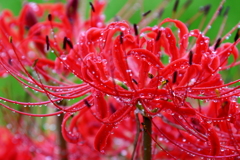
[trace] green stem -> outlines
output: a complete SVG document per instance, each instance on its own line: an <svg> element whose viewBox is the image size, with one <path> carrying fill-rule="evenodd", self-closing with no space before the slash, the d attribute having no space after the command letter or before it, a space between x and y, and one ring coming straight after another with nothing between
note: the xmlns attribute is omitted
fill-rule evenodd
<svg viewBox="0 0 240 160"><path fill-rule="evenodd" d="M56 117L57 131L57 140L59 148L59 156L60 154L59 160L68 160L68 153L67 144L65 140L62 135L61 128L62 123L64 116L64 114L59 114L61 115ZM61 101L61 102L57 104L59 105L65 106L67 105L65 101Z"/></svg>
<svg viewBox="0 0 240 160"><path fill-rule="evenodd" d="M151 160L152 154L152 140L150 134L151 136L152 131L152 127L151 118L143 116L143 120L144 124L143 125L144 129L143 138L143 160Z"/></svg>

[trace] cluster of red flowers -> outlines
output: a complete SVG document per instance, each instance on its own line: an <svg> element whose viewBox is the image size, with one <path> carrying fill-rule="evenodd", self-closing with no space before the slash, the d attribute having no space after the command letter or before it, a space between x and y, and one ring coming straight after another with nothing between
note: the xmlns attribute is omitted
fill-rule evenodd
<svg viewBox="0 0 240 160"><path fill-rule="evenodd" d="M58 109L55 113L39 114L22 112L0 102L0 105L13 111L21 114L40 117L64 114L62 125L62 134L66 141L77 144L68 151L69 158L75 159L79 156L98 156L102 153L136 159L141 157L143 150L147 150L141 135L148 134L154 143L150 143L152 158L157 159L168 159L228 158L237 157L240 153L240 112L238 100L240 93L239 79L225 84L219 72L240 64L238 58L239 52L236 46L240 42L238 29L234 43L224 43L224 38L217 40L213 45L209 45L209 39L197 29L189 31L185 24L178 20L167 18L154 27L144 27L140 29L136 24L132 25L125 21L119 21L105 24L102 12L106 2L97 0L90 4L91 8L91 18L87 21L81 21L77 13L78 0L69 0L67 5L57 4L48 5L44 4L38 5L31 3L25 5L20 15L16 20L9 11L3 12L0 18L0 66L1 75L9 74L25 87L30 88L29 94L33 96L30 90L36 91L44 95L48 100L33 103L15 101L1 97L0 99L14 104L35 106L44 104L49 107ZM166 23L175 26L178 31L176 36L175 30L164 27ZM70 103L65 100L79 98L74 103ZM148 124L143 120L147 118L151 122L150 131ZM228 61L230 56L234 56L234 60L230 65ZM81 147L90 151L83 155ZM91 150L92 145L98 152ZM168 58L168 63L162 58ZM48 17L43 15L49 12ZM190 37L196 40L189 41Z"/></svg>

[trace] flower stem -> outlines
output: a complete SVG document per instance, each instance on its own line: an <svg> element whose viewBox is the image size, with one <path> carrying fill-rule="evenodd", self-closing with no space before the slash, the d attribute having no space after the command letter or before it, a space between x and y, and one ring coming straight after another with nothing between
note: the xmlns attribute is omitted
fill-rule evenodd
<svg viewBox="0 0 240 160"><path fill-rule="evenodd" d="M64 114L60 114L62 115L56 117L57 131L57 140L59 148L59 153L60 157L59 160L68 160L67 148L67 144L65 140L62 135L61 128L62 123L64 116ZM64 101L60 101L62 102L58 103L58 105L66 106L66 102Z"/></svg>
<svg viewBox="0 0 240 160"><path fill-rule="evenodd" d="M150 135L152 132L152 127L151 118L143 116L143 120L144 124L143 125L144 129L143 138L143 160L151 160L152 153L152 149L151 144L152 146L152 140Z"/></svg>

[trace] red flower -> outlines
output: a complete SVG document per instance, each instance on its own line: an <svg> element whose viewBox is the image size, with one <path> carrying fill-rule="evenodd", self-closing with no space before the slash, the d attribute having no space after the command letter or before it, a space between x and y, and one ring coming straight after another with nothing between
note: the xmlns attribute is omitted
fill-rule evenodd
<svg viewBox="0 0 240 160"><path fill-rule="evenodd" d="M20 59L17 53L24 53L12 41L8 42L4 30L2 47L7 51L12 50L13 55L21 64L16 68L6 62L4 54L1 58L1 66L13 75L21 83L33 89L46 95L49 101L28 104L35 105L50 103L60 111L52 114L46 114L46 116L65 113L62 125L62 133L65 139L72 143L80 143L93 144L97 151L115 155L120 154L130 158L131 154L124 141L128 144L134 143L133 159L141 155L141 145L145 145L144 140L141 144L140 135L149 135L154 142L152 153L155 159L172 157L173 158L179 157L182 159L198 157L211 158L231 158L239 156L239 104L235 99L240 96L239 85L230 87L237 84L240 80L235 81L225 84L219 72L230 68L239 65L237 45L240 41L237 36L234 43L223 43L224 39L218 39L215 44L209 46L209 38L198 30L189 31L185 24L181 21L168 18L162 21L159 25L152 27L146 27L139 30L137 24L131 25L124 21L110 23L105 26L100 15L104 4L97 1L92 5L91 20L83 24L77 20L74 7L75 1L69 1L66 16L61 17L61 25L53 20L58 16L63 14L61 5L44 6L58 12L48 15L48 21L32 25L34 21L26 25L31 27L29 34L42 39L34 43L41 47L46 38L46 47L57 52L54 64L45 57L38 62L32 60L31 63L36 75L32 75L24 68L25 62ZM60 105L59 100L79 98L77 102L67 106ZM59 79L54 77L43 68L47 64L59 74ZM169 27L163 27L165 23L174 23L178 30L178 37ZM61 31L54 33L52 38L44 37L49 30L57 28ZM78 26L90 27L86 32L80 32L79 37L74 36L78 33ZM226 62L232 54L235 60L230 65ZM45 84L49 79L57 83L53 85ZM144 119L148 119L153 126L149 128ZM195 44L189 43L189 37L195 38ZM40 26L44 26L48 30L39 32ZM27 104L6 99L4 100L20 104ZM44 116L20 112L15 112L35 116ZM63 40L63 50L58 46ZM137 138L128 135L135 132ZM81 82L70 81L74 79L81 79ZM76 23L76 28L71 27L71 23ZM4 107L15 110L1 103ZM168 58L167 64L163 58ZM134 125L139 126L135 130ZM121 147L116 143L122 143ZM70 73L75 74L73 78ZM71 123L67 121L72 118ZM141 127L139 122L143 122ZM22 72L18 71L20 67ZM32 83L28 84L24 81Z"/></svg>

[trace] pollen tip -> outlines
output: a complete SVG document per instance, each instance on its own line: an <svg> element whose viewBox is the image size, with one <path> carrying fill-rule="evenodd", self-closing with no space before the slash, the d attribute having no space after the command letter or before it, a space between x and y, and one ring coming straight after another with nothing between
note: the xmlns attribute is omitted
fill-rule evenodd
<svg viewBox="0 0 240 160"><path fill-rule="evenodd" d="M124 33L122 32L120 32L120 44L123 44L123 39Z"/></svg>
<svg viewBox="0 0 240 160"><path fill-rule="evenodd" d="M205 16L209 13L211 6L209 3L208 5L206 5L200 8L201 11L203 11Z"/></svg>
<svg viewBox="0 0 240 160"><path fill-rule="evenodd" d="M215 50L220 46L221 42L221 38L218 38L215 44L214 49Z"/></svg>
<svg viewBox="0 0 240 160"><path fill-rule="evenodd" d="M13 39L12 40L12 36L9 36L9 42L12 43Z"/></svg>
<svg viewBox="0 0 240 160"><path fill-rule="evenodd" d="M91 104L87 101L89 100L84 99L85 106L86 105L89 109L91 106Z"/></svg>
<svg viewBox="0 0 240 160"><path fill-rule="evenodd" d="M151 13L151 10L149 10L141 15L144 17L148 16L147 15Z"/></svg>
<svg viewBox="0 0 240 160"><path fill-rule="evenodd" d="M193 52L191 50L189 53L189 65L192 65L193 56Z"/></svg>
<svg viewBox="0 0 240 160"><path fill-rule="evenodd" d="M73 49L73 45L69 38L65 37L64 38L63 43L63 47L61 48L66 49L67 48L67 44L71 49Z"/></svg>
<svg viewBox="0 0 240 160"><path fill-rule="evenodd" d="M67 37L64 37L63 43L63 47L61 48L66 49L67 39Z"/></svg>
<svg viewBox="0 0 240 160"><path fill-rule="evenodd" d="M159 19L162 17L164 10L164 8L161 8L158 13L157 15L157 19L158 17Z"/></svg>
<svg viewBox="0 0 240 160"><path fill-rule="evenodd" d="M137 24L135 24L133 25L134 29L135 35L138 36L138 29Z"/></svg>
<svg viewBox="0 0 240 160"><path fill-rule="evenodd" d="M95 9L92 3L93 2L89 2L89 3L91 7L92 12L95 12Z"/></svg>
<svg viewBox="0 0 240 160"><path fill-rule="evenodd" d="M239 27L234 38L234 42L236 42L240 36L240 30Z"/></svg>
<svg viewBox="0 0 240 160"><path fill-rule="evenodd" d="M114 21L117 22L121 20L121 18L120 17L116 15L115 17L114 15Z"/></svg>
<svg viewBox="0 0 240 160"><path fill-rule="evenodd" d="M188 8L193 1L194 0L187 0L184 5L185 10L187 8Z"/></svg>
<svg viewBox="0 0 240 160"><path fill-rule="evenodd" d="M137 85L138 85L138 82L134 79L132 79L133 82Z"/></svg>
<svg viewBox="0 0 240 160"><path fill-rule="evenodd" d="M173 8L173 12L176 12L179 4L179 0L175 0L174 7Z"/></svg>
<svg viewBox="0 0 240 160"><path fill-rule="evenodd" d="M224 17L227 16L230 9L230 8L231 7L227 6L224 13L223 14Z"/></svg>
<svg viewBox="0 0 240 160"><path fill-rule="evenodd" d="M155 41L158 41L160 39L161 35L161 30L159 30L156 36Z"/></svg>
<svg viewBox="0 0 240 160"><path fill-rule="evenodd" d="M47 50L51 49L50 48L49 38L47 34L46 36L46 40Z"/></svg>
<svg viewBox="0 0 240 160"><path fill-rule="evenodd" d="M35 67L37 63L39 60L40 59L35 59L33 65L33 67Z"/></svg>
<svg viewBox="0 0 240 160"><path fill-rule="evenodd" d="M173 85L175 82L176 84L178 72L176 70L173 74L173 78L172 81Z"/></svg>
<svg viewBox="0 0 240 160"><path fill-rule="evenodd" d="M48 20L51 21L52 21L52 15L50 14L48 14Z"/></svg>
<svg viewBox="0 0 240 160"><path fill-rule="evenodd" d="M218 11L218 16L221 16L223 9L224 9L223 6L221 6Z"/></svg>
<svg viewBox="0 0 240 160"><path fill-rule="evenodd" d="M154 75L150 73L148 73L148 76L150 79L154 78Z"/></svg>

